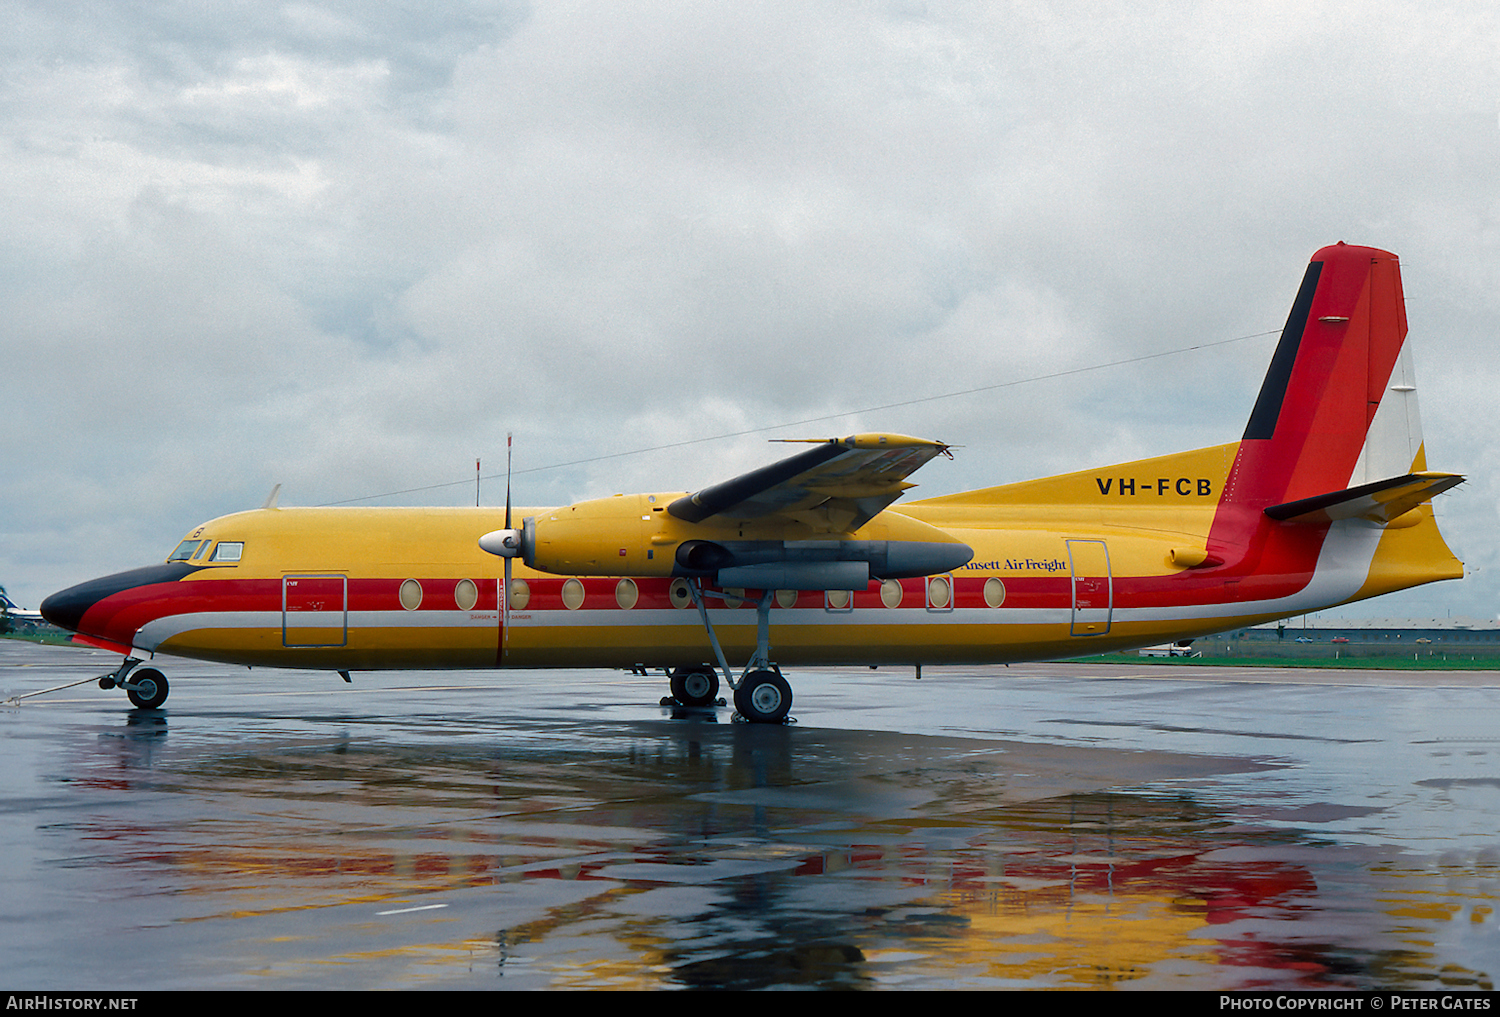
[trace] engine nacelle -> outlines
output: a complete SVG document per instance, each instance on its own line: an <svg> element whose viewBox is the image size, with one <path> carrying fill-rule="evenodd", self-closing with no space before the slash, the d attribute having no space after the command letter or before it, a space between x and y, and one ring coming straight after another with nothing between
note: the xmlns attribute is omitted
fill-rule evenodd
<svg viewBox="0 0 1500 1017"><path fill-rule="evenodd" d="M675 540L661 540L663 510L670 496L644 495L623 495L574 503L524 520L523 561L532 568L559 575L636 576L669 576L673 574Z"/></svg>
<svg viewBox="0 0 1500 1017"><path fill-rule="evenodd" d="M852 535L818 533L797 522L687 522L665 511L676 494L639 494L584 501L526 518L520 530L497 530L479 539L482 549L504 557L519 557L531 568L556 575L698 577L735 587L815 590L863 588L871 578L904 578L936 574L959 568L972 558L973 550L944 531L895 512L885 511Z"/></svg>

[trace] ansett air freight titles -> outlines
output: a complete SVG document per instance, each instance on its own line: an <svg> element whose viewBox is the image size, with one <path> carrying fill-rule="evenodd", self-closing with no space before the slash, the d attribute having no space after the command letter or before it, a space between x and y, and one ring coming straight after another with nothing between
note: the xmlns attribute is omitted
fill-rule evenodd
<svg viewBox="0 0 1500 1017"><path fill-rule="evenodd" d="M45 600L45 618L126 659L99 684L124 689L139 708L159 708L168 692L160 670L138 666L158 653L247 665L352 670L427 668L653 667L669 671L672 694L686 706L712 703L723 677L741 717L753 722L783 721L793 698L781 665L1001 663L1071 656L1176 641L1337 605L1464 574L1435 524L1430 500L1464 478L1427 471L1398 260L1386 251L1340 244L1319 250L1310 263L1242 438L1237 442L1096 470L893 505L910 486L906 478L949 446L890 433L820 440L780 462L698 491L623 495L548 509L512 509L275 508L232 514L193 529L164 563L82 583Z"/></svg>

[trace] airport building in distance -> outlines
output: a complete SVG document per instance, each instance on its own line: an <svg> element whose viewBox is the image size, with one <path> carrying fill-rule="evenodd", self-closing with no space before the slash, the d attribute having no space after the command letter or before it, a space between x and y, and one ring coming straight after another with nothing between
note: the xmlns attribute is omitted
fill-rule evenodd
<svg viewBox="0 0 1500 1017"><path fill-rule="evenodd" d="M1307 616L1222 633L1193 641L1191 648L1205 658L1225 657L1307 659L1398 658L1440 664L1448 660L1482 662L1489 658L1500 667L1500 621L1467 617L1388 619L1329 619Z"/></svg>

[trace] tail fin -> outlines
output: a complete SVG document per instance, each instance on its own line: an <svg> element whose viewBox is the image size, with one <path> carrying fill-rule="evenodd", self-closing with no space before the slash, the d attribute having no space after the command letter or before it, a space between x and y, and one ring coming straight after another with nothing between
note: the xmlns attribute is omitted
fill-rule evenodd
<svg viewBox="0 0 1500 1017"><path fill-rule="evenodd" d="M1462 482L1462 476L1427 472L1411 359L1405 347L1407 324L1398 258L1387 251L1340 244L1317 251L1310 263L1228 475L1208 543L1210 555L1235 562L1240 572L1309 573L1320 555L1329 524L1341 519L1363 519L1385 532L1369 551L1368 578L1353 599L1462 574L1462 569L1432 524L1431 497Z"/></svg>
<svg viewBox="0 0 1500 1017"><path fill-rule="evenodd" d="M1341 244L1320 249L1311 260L1245 431L1225 498L1261 509L1323 496L1426 470L1411 360L1404 347L1407 325L1398 258L1387 251Z"/></svg>

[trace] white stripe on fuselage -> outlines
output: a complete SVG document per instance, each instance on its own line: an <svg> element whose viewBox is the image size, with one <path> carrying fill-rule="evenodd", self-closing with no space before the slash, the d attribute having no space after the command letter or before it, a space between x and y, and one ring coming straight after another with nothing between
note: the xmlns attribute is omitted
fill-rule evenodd
<svg viewBox="0 0 1500 1017"><path fill-rule="evenodd" d="M350 630L369 628L427 628L438 629L485 628L499 630L499 611L476 611L412 612L398 611L335 612L298 612L290 632L313 628L340 628L346 624ZM136 647L153 651L168 639L195 631L219 629L255 630L283 630L284 614L280 611L201 611L169 615L154 619L138 630L133 641Z"/></svg>

